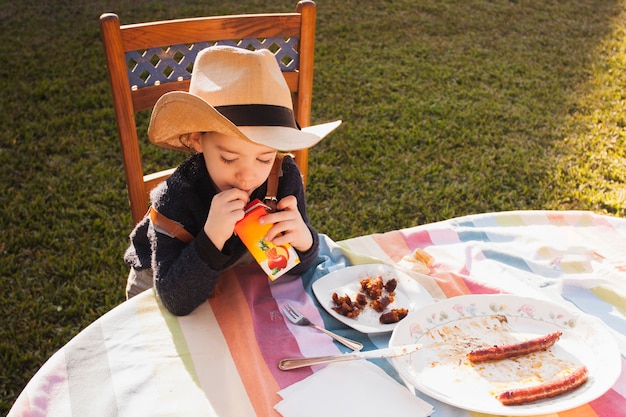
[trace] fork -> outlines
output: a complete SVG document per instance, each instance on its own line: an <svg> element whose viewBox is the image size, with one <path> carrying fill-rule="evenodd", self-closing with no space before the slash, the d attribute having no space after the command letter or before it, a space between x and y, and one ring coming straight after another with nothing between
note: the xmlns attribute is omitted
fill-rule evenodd
<svg viewBox="0 0 626 417"><path fill-rule="evenodd" d="M326 334L354 351L360 351L363 347L362 343L343 337L313 323L299 311L288 303L283 305L281 309L284 315L293 323L297 325L312 327Z"/></svg>

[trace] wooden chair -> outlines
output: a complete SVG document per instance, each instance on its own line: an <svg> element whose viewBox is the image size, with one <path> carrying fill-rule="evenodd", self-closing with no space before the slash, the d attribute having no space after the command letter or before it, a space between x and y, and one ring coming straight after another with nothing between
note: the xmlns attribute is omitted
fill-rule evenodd
<svg viewBox="0 0 626 417"><path fill-rule="evenodd" d="M126 176L132 217L134 224L140 221L148 210L149 196L151 189L170 175L174 168L144 175L135 115L139 111L151 109L161 95L172 90L188 90L192 67L197 51L216 44L225 44L254 50L264 48L271 50L275 55L293 95L296 120L303 127L309 126L312 95L316 6L313 1L303 0L297 4L296 13L252 14L206 17L121 25L118 16L112 13L104 13L100 19ZM308 161L308 150L294 151L295 158L306 184Z"/></svg>

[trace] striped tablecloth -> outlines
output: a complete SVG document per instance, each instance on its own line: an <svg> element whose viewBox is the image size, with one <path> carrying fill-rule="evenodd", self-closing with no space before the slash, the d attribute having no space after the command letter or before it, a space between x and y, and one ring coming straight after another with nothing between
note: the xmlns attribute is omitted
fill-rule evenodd
<svg viewBox="0 0 626 417"><path fill-rule="evenodd" d="M285 372L277 369L276 362L285 357L310 356L338 353L345 349L320 332L286 323L278 307L289 300L318 323L345 336L362 341L366 350L386 346L389 335L368 337L344 326L323 311L311 291L311 283L328 273L352 264L385 263L410 271L402 259L418 248L433 257L428 275L413 275L438 300L466 294L508 293L545 298L599 317L616 336L622 355L622 375L610 391L590 404L557 414L561 417L626 417L626 220L582 212L521 211L478 215L337 242L323 235L318 267L301 277L285 276L270 284L257 265L239 267L225 273L220 282L219 293L187 317L174 317L166 311L151 290L122 304L91 324L49 359L24 389L8 416L279 416L273 407L281 400L278 391L313 374L310 368ZM446 405L417 392L416 394L435 406L433 416L484 416ZM386 360L374 361L393 376L397 376Z"/></svg>

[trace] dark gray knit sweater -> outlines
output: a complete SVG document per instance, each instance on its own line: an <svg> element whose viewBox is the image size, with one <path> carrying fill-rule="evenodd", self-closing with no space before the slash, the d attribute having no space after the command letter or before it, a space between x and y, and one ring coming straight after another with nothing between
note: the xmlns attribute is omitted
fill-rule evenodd
<svg viewBox="0 0 626 417"><path fill-rule="evenodd" d="M165 307L175 315L188 315L212 294L221 271L231 267L248 252L239 238L233 235L226 243L221 252L216 248L203 230L208 214L212 199L217 192L208 174L203 154L195 154L180 165L168 179L152 191L151 200L155 209L168 218L179 223L196 238L190 243L185 243L155 229L147 216L136 226L130 236L131 244L124 255L125 262L137 270L152 268L157 292ZM316 262L319 243L319 236L310 223L306 211L306 203L300 173L294 161L289 157L283 159L282 168L283 173L279 180L278 199L291 195L297 198L299 211L310 230L313 238L313 245L308 252L298 252L301 261L290 273L301 274ZM254 191L249 199L263 199L266 194L267 181Z"/></svg>

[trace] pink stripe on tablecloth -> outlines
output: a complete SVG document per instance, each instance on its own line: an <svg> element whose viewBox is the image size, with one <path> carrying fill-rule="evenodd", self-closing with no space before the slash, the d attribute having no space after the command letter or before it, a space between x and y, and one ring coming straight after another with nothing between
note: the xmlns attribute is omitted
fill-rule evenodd
<svg viewBox="0 0 626 417"><path fill-rule="evenodd" d="M224 272L220 279L220 294L209 300L212 309L219 324L251 403L257 415L264 416L279 416L273 407L280 399L277 393L280 388L276 382L260 348L263 338L263 332L259 333L257 325L240 286L240 281L238 275L242 272L238 267ZM260 275L256 274L247 276L251 281Z"/></svg>
<svg viewBox="0 0 626 417"><path fill-rule="evenodd" d="M420 230L415 232L410 233L410 232L405 233L401 231L401 235L402 235L408 247L413 249L420 248L424 248L434 244L428 231L424 230Z"/></svg>
<svg viewBox="0 0 626 417"><path fill-rule="evenodd" d="M470 279L462 278L469 291L473 294L500 294L504 292L501 290L484 285Z"/></svg>
<svg viewBox="0 0 626 417"><path fill-rule="evenodd" d="M176 408L168 413L163 411L163 415L183 416L182 406L192 407L196 410L186 415L193 416L225 416L252 417L257 415L248 397L247 392L238 371L230 350L209 303L208 302L201 305L188 316L174 317L165 311L162 315L174 318L174 324L170 319L166 319L170 331L180 357L190 375L197 383L203 392L206 404L191 403L192 399L199 401L196 397L191 397L192 384L186 387L187 395L174 394L174 398L166 399L167 404L176 404ZM187 358L193 362L193 367L187 366L187 361L183 358ZM136 413L130 412L129 416L139 415L143 412L139 409ZM173 385L183 385L177 381L172 381ZM127 406L132 400L131 398L124 401ZM152 333L156 333L156 329L146 329ZM161 393L154 393L160 397L167 397ZM154 373L156 377L160 372L155 369ZM179 329L174 329L177 322ZM167 394L173 391L168 390Z"/></svg>
<svg viewBox="0 0 626 417"><path fill-rule="evenodd" d="M623 355L621 361L622 371L616 382L613 387L613 390L617 393L623 398L623 404L626 403L626 359ZM626 404L625 404L624 408L626 411Z"/></svg>
<svg viewBox="0 0 626 417"><path fill-rule="evenodd" d="M26 386L13 405L7 417L17 416L24 417L46 417L52 415L71 415L71 406L68 387L67 378L65 357L61 352L57 352L48 360Z"/></svg>
<svg viewBox="0 0 626 417"><path fill-rule="evenodd" d="M275 381L283 388L298 381L311 374L307 369L296 372L285 372L278 369L277 365L280 360L285 358L286 354L300 356L300 349L296 340L286 324L277 302L270 288L271 282L256 264L251 264L237 269L237 274L243 297L245 297L249 308L255 333L261 353ZM271 283L272 287L281 287L294 277L284 276ZM290 293L295 297L298 287L303 294L304 292L301 281L298 277L295 286Z"/></svg>
<svg viewBox="0 0 626 417"><path fill-rule="evenodd" d="M372 239L376 242L379 247L383 249L386 254L395 262L399 262L404 256L409 255L414 251L406 245L407 244L402 233L398 231L387 232L387 233L372 235Z"/></svg>
<svg viewBox="0 0 626 417"><path fill-rule="evenodd" d="M422 232L412 233L408 229L402 232L396 231L371 236L376 243L390 258L396 262L400 261L406 255L411 254L416 247L412 246L414 243L426 242L427 238L433 241L445 239L445 243L455 242L459 241L457 234L453 232L437 231L426 235ZM444 267L444 269L438 269L436 263L435 264L432 271L429 275L440 288L447 298L454 296L467 294L471 293L463 276Z"/></svg>
<svg viewBox="0 0 626 417"><path fill-rule="evenodd" d="M498 294L503 292L499 289L490 287L471 278L471 263L466 262L458 274L459 278L462 280L465 285L467 290L472 294ZM477 256L478 260L484 260L484 256L480 252Z"/></svg>
<svg viewBox="0 0 626 417"><path fill-rule="evenodd" d="M459 238L458 233L453 230L447 228L442 229L437 229L429 230L428 233L433 245L435 246L440 245L446 245L460 242Z"/></svg>
<svg viewBox="0 0 626 417"><path fill-rule="evenodd" d="M562 226L568 226L572 224L571 220L574 216L570 213L566 212L567 213L557 212L550 213L546 213L546 216L549 220L551 225Z"/></svg>
<svg viewBox="0 0 626 417"><path fill-rule="evenodd" d="M611 389L601 397L589 403L589 405L599 417L622 417L626 416L626 399L615 390Z"/></svg>
<svg viewBox="0 0 626 417"><path fill-rule="evenodd" d="M286 276L270 285L272 294L279 306L289 303L299 310L314 323L324 327L323 319L311 295L305 289L301 278L294 279ZM289 346L289 351L284 353L283 356L297 357L304 356L315 356L337 354L341 352L330 337L316 330L306 326L298 326L290 323L287 319L282 318L291 334L298 349L292 350L294 346ZM278 381L282 385L283 381L288 384L298 381L311 374L310 368L302 368L302 369L281 373L282 378Z"/></svg>
<svg viewBox="0 0 626 417"><path fill-rule="evenodd" d="M587 227L595 225L605 225L612 227L608 219L602 216L595 215L594 213L582 211L570 211L560 212L556 211L554 212L550 211L545 213L546 216L551 224L559 226L570 226Z"/></svg>
<svg viewBox="0 0 626 417"><path fill-rule="evenodd" d="M447 298L462 295L471 294L470 290L467 286L464 278L458 274L450 271L443 271L439 272L433 272L429 274L435 281Z"/></svg>
<svg viewBox="0 0 626 417"><path fill-rule="evenodd" d="M622 355L621 362L621 372L612 389L610 390L601 397L589 403L589 404L597 413L601 417L622 417L626 416L626 359Z"/></svg>

